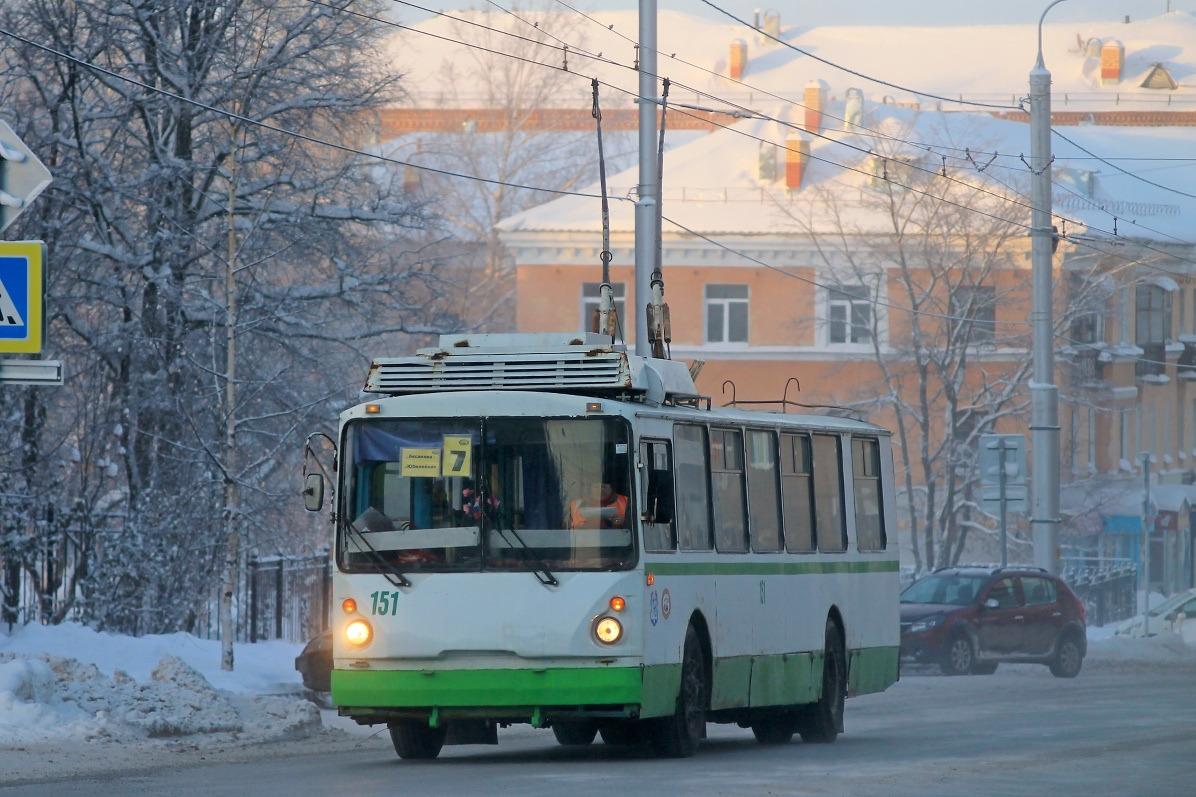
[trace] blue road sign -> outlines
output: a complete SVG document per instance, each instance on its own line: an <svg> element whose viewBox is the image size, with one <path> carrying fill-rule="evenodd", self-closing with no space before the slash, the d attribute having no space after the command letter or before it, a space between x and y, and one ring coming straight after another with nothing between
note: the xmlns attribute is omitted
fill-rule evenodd
<svg viewBox="0 0 1196 797"><path fill-rule="evenodd" d="M44 245L40 242L0 242L0 353L36 354L41 352L43 338L43 285Z"/></svg>

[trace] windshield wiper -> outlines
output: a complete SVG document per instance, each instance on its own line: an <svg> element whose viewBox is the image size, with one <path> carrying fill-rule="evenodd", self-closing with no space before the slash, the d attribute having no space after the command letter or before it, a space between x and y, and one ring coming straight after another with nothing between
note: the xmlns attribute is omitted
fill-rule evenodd
<svg viewBox="0 0 1196 797"><path fill-rule="evenodd" d="M525 542L512 525L509 530L519 545L518 549L524 562L533 565L532 572L540 583L549 586L559 586L559 581L548 568L543 559ZM511 547L515 547L502 529L499 509L496 507L490 510L491 519L495 530Z"/></svg>
<svg viewBox="0 0 1196 797"><path fill-rule="evenodd" d="M358 537L368 550L371 558L378 567L388 582L397 587L411 587L412 583L404 575L393 568L370 543L363 532L351 521L346 520L347 528L356 533Z"/></svg>

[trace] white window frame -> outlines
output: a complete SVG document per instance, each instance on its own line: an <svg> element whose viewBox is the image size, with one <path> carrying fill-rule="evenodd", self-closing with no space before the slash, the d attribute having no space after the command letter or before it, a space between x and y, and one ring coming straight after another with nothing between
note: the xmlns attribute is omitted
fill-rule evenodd
<svg viewBox="0 0 1196 797"><path fill-rule="evenodd" d="M831 329L830 310L832 299L830 286L852 287L859 286L867 287L872 297L873 329L877 345L884 351L888 345L887 315L884 305L886 300L885 279L883 273L871 274L860 276L829 273L823 273L818 276L819 284L815 289L816 320L815 341L818 347L847 352L873 352L873 342L851 342L839 343L831 341Z"/></svg>
<svg viewBox="0 0 1196 797"><path fill-rule="evenodd" d="M703 344L709 346L727 346L746 347L751 341L751 288L745 283L710 283L703 286L702 322ZM746 336L744 340L730 340L730 310L732 304L743 304L746 315ZM722 334L720 339L712 341L709 326L709 307L713 304L722 305ZM729 288L743 288L745 297L711 298L709 292L710 287Z"/></svg>

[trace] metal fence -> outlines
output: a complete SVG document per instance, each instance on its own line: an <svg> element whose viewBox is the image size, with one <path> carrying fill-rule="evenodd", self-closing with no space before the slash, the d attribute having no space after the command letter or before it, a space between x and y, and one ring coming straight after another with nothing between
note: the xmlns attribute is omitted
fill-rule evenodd
<svg viewBox="0 0 1196 797"><path fill-rule="evenodd" d="M1133 617L1137 610L1137 566L1132 560L1122 559L1074 557L1061 560L1062 576L1085 604L1088 626L1099 626Z"/></svg>
<svg viewBox="0 0 1196 797"><path fill-rule="evenodd" d="M303 643L326 629L331 595L331 566L327 550L312 555L251 557L242 559L233 608L236 641L243 642L276 639ZM10 630L21 625L83 619L78 600L79 578L85 574L105 534L120 533L119 521L100 527L51 529L52 519L32 521L39 543L31 561L27 551L22 560L0 558L0 622ZM189 631L202 638L219 639L221 630L219 607L220 584L216 584L201 605Z"/></svg>
<svg viewBox="0 0 1196 797"><path fill-rule="evenodd" d="M236 641L253 642L277 639L304 643L327 628L331 595L331 565L328 553L324 551L310 556L251 556L243 561L233 609ZM193 632L198 636L210 639L220 639L219 588L215 588L208 600Z"/></svg>

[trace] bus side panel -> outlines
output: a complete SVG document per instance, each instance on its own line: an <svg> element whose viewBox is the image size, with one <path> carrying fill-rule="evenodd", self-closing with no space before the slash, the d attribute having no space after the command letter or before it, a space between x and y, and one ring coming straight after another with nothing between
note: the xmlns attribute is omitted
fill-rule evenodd
<svg viewBox="0 0 1196 797"><path fill-rule="evenodd" d="M712 579L663 574L656 571L676 564L677 554L665 558L645 559L644 572L653 574L654 584L646 586L642 625L644 636L643 640L644 682L641 710L642 717L665 716L674 713L679 686L684 642L691 616L700 615L712 632L716 626L715 603Z"/></svg>

